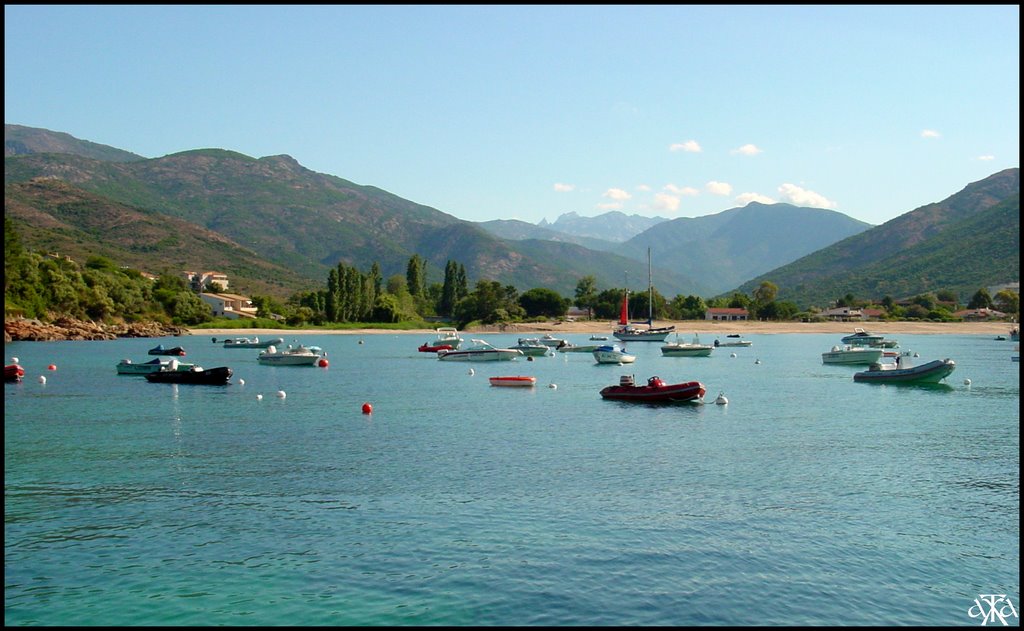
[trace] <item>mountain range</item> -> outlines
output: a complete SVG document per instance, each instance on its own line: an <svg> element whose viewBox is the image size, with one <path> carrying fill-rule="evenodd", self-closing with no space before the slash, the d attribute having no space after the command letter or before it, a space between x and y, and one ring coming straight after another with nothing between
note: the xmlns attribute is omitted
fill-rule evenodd
<svg viewBox="0 0 1024 631"><path fill-rule="evenodd" d="M513 220L470 222L378 189L307 169L287 155L254 158L224 149L199 149L151 159L56 131L5 124L5 214L13 220L27 247L82 257L97 253L144 271L213 270L228 273L234 290L285 297L298 290L323 287L329 270L340 262L365 270L378 261L385 276L404 274L410 257L418 253L426 262L427 282L440 282L448 259L464 264L470 281L493 279L522 291L545 286L571 298L580 277L594 275L599 290L623 286L646 289L648 248L652 257L655 286L662 295L692 294L706 297L738 291L748 292L763 279L780 285L779 297L805 305L822 305L850 292L866 296L883 289L898 289L896 297L953 286L966 291L1018 279L1019 262L1019 171L1012 168L973 184L945 201L932 203L876 227L834 211L781 204L751 204L704 217L669 219L611 213L590 219L568 212L551 223L530 224ZM982 255L969 275L961 264L946 272L949 244L970 236ZM892 259L902 250L928 245L929 272L910 275L908 261Z"/></svg>

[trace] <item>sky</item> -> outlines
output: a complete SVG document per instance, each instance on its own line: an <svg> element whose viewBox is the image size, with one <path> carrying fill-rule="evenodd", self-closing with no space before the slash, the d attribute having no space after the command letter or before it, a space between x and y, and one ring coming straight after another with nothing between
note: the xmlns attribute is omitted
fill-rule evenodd
<svg viewBox="0 0 1024 631"><path fill-rule="evenodd" d="M154 158L192 149L222 148L257 158L287 154L309 169L381 189L464 220L554 221L565 212L591 218L611 211L668 218L706 216L755 201L831 209L875 226L952 194L1003 169L1019 167L1019 6L688 5L594 6L525 5L139 6L5 5L5 123L42 128Z"/></svg>

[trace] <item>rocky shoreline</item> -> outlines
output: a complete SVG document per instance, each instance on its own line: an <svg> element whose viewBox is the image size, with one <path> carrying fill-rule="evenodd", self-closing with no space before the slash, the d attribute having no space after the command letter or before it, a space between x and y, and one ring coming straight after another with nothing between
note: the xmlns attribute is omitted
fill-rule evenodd
<svg viewBox="0 0 1024 631"><path fill-rule="evenodd" d="M189 331L181 327L152 322L107 324L84 321L62 316L51 323L44 323L39 320L22 318L4 321L5 343L16 341L72 341L95 340L112 340L120 338L156 337L188 335Z"/></svg>

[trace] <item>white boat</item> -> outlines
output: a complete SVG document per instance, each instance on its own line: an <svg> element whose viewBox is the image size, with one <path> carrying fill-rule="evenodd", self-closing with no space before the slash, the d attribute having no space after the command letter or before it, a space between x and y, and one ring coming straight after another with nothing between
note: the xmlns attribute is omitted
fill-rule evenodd
<svg viewBox="0 0 1024 631"><path fill-rule="evenodd" d="M138 375L143 375L161 371L162 370L190 370L196 365L193 363L182 363L175 359L165 359L156 358L146 362L138 363L134 363L129 359L123 359L116 365L117 374Z"/></svg>
<svg viewBox="0 0 1024 631"><path fill-rule="evenodd" d="M557 352L568 353L591 353L602 345L597 344L591 345L578 345L567 342L565 345L557 347Z"/></svg>
<svg viewBox="0 0 1024 631"><path fill-rule="evenodd" d="M874 345L880 345L885 339L883 335L873 334L869 333L861 327L855 327L854 333L840 338L844 344L873 346Z"/></svg>
<svg viewBox="0 0 1024 631"><path fill-rule="evenodd" d="M675 326L661 327L653 327L653 288L651 270L651 261L650 248L648 248L649 288L647 329L639 328L628 321L628 288L624 292L618 325L613 332L613 336L622 341L651 341L664 342L667 337L674 332Z"/></svg>
<svg viewBox="0 0 1024 631"><path fill-rule="evenodd" d="M841 364L870 365L879 361L883 353L883 349L864 346L844 345L842 346L836 345L829 351L822 353L822 363L827 364Z"/></svg>
<svg viewBox="0 0 1024 631"><path fill-rule="evenodd" d="M592 353L597 363L602 364L623 364L635 362L636 356L628 352L623 348L616 345L603 345L596 348Z"/></svg>
<svg viewBox="0 0 1024 631"><path fill-rule="evenodd" d="M549 333L538 339L541 343L549 347L558 347L567 343L564 339L556 338Z"/></svg>
<svg viewBox="0 0 1024 631"><path fill-rule="evenodd" d="M517 349L505 349L497 348L484 340L472 339L472 345L464 349L452 350L438 350L437 355L438 359L444 361L468 361L472 362L493 361L506 361L513 360L524 355L522 351Z"/></svg>
<svg viewBox="0 0 1024 631"><path fill-rule="evenodd" d="M880 383L939 383L955 370L955 362L949 358L941 360L934 360L921 365L908 367L897 364L872 364L868 371L854 373L854 381Z"/></svg>
<svg viewBox="0 0 1024 631"><path fill-rule="evenodd" d="M752 345L752 342L748 340L734 339L727 339L726 341L722 342L716 339L714 343L714 347L748 347Z"/></svg>
<svg viewBox="0 0 1024 631"><path fill-rule="evenodd" d="M452 350L457 350L464 340L459 335L457 328L453 327L440 327L435 330L436 336L432 346L441 346L446 345L450 346Z"/></svg>
<svg viewBox="0 0 1024 631"><path fill-rule="evenodd" d="M550 347L537 338L519 338L518 343L508 348L520 350L525 356L546 356L552 354Z"/></svg>
<svg viewBox="0 0 1024 631"><path fill-rule="evenodd" d="M260 352L257 358L260 364L269 365L292 366L308 365L313 366L317 365L323 357L324 353L319 347L310 347L299 345L294 347L290 345L286 349L279 350L273 345Z"/></svg>
<svg viewBox="0 0 1024 631"><path fill-rule="evenodd" d="M710 356L715 347L709 344L701 344L698 337L696 335L691 343L679 342L677 333L675 342L671 342L666 344L661 347L662 355L668 357L705 357Z"/></svg>
<svg viewBox="0 0 1024 631"><path fill-rule="evenodd" d="M266 349L272 346L281 344L284 342L283 338L274 338L261 341L259 337L249 338L240 337L242 338L232 338L224 339L222 344L224 348Z"/></svg>

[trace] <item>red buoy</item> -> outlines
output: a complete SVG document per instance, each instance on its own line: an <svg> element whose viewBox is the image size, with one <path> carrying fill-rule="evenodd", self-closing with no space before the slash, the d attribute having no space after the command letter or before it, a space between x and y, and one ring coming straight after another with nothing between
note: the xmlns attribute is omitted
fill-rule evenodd
<svg viewBox="0 0 1024 631"><path fill-rule="evenodd" d="M321 358L318 363L319 366L324 368L328 367L329 363L327 359L323 358Z"/></svg>
<svg viewBox="0 0 1024 631"><path fill-rule="evenodd" d="M57 370L57 368L55 364L51 364L48 366L48 370L55 371Z"/></svg>
<svg viewBox="0 0 1024 631"><path fill-rule="evenodd" d="M365 414L371 414L372 412L372 406L371 404L367 402L362 405L362 413Z"/></svg>

